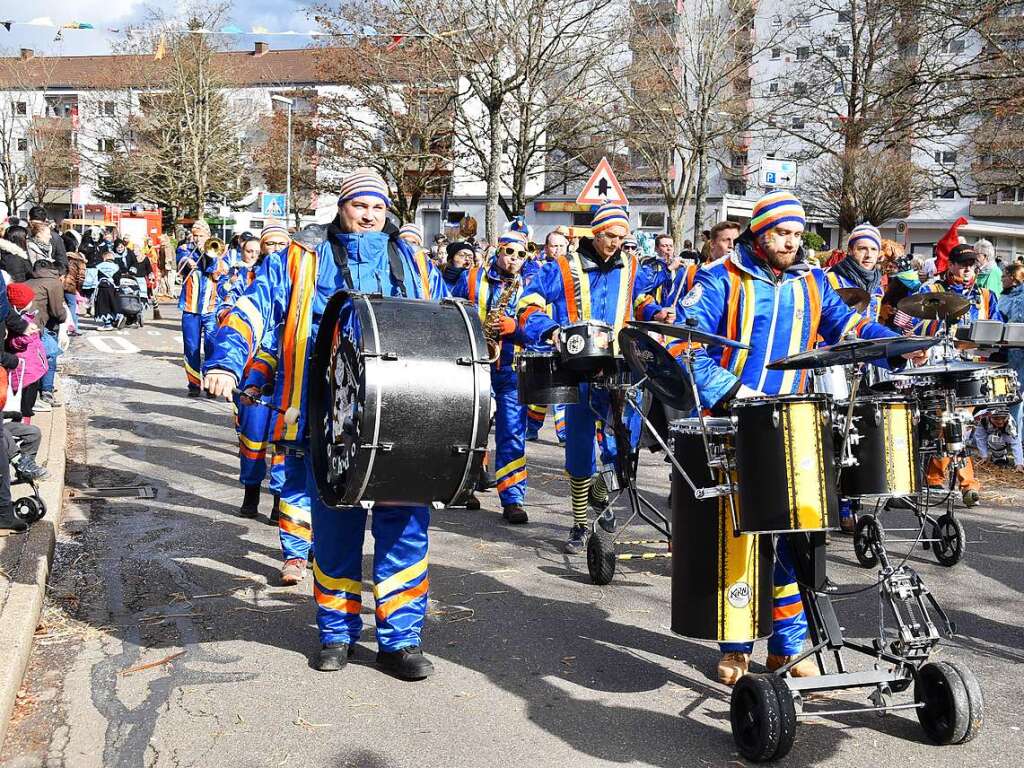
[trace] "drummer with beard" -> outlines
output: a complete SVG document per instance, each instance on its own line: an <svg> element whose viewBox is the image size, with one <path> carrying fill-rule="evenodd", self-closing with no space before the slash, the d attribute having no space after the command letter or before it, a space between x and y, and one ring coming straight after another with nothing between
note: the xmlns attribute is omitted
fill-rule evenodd
<svg viewBox="0 0 1024 768"><path fill-rule="evenodd" d="M436 270L420 273L411 248L393 232L384 232L390 200L386 183L374 170L365 168L354 171L342 181L337 217L326 227L318 225L302 230L279 257L269 259L245 294L239 298L217 333L216 351L205 366L204 386L211 395L230 399L249 357L255 352L266 328L279 326L279 381L275 387L274 406L299 412L293 424L276 418L272 440L290 453L306 457L306 491L310 499L314 558L313 576L321 649L314 665L323 672L343 669L362 631L362 552L367 510L360 506L342 509L328 508L321 500L310 462L307 391L309 358L322 314L331 295L346 289L428 301L446 295ZM428 505L374 507L371 528L375 543L373 569L378 667L404 680L419 680L433 673L433 664L421 653L421 633L428 600Z"/></svg>
<svg viewBox="0 0 1024 768"><path fill-rule="evenodd" d="M762 197L754 206L749 226L739 237L732 252L698 271L694 287L679 301L679 320L694 323L699 330L749 344L748 350L718 347L699 348L692 368L703 407L728 414L731 402L738 398L803 393L806 389L808 371L773 371L765 368L769 362L814 348L820 335L830 345L852 333L864 339L897 336L894 332L859 315L844 304L822 270L807 263L801 245L806 216L801 202L788 192L775 192ZM778 538L774 580L773 634L769 640L767 666L771 672L785 665L801 652L808 630L796 579L787 535ZM722 655L717 671L720 682L732 686L748 671L753 643L721 644ZM789 670L792 676L811 676L819 673L813 660L807 658Z"/></svg>
<svg viewBox="0 0 1024 768"><path fill-rule="evenodd" d="M523 292L522 279L503 308L497 306L502 295L521 274L527 255L527 237L522 231L508 231L500 236L495 257L490 267L473 267L463 274L452 292L453 296L466 299L477 308L482 323L487 327L488 317L495 312L500 313L498 359L491 364L491 385L496 407L495 418L495 476L504 519L511 524L524 524L529 520L524 505L527 488L527 473L525 447L526 431L526 406L519 402L516 370L513 362L517 344L526 341L518 331L514 317L517 304Z"/></svg>
<svg viewBox="0 0 1024 768"><path fill-rule="evenodd" d="M606 203L596 210L591 223L592 238L581 237L577 252L558 257L544 265L532 280L520 302L517 315L519 329L531 344L549 343L558 349L560 325L590 320L601 321L613 327L615 335L629 319L672 321L674 309L661 307L654 300L655 281L648 269L640 266L637 256L622 252L622 245L630 232L628 212L621 207ZM608 492L602 479L596 478L595 445L600 423L607 424L610 404L607 390L594 390L587 384L581 384L579 402L566 406L566 469L570 477L573 523L563 551L575 555L584 549L588 536L588 506L592 503L603 510L607 506ZM601 442L602 462L607 465L615 461L616 449L614 436L604 431ZM630 410L626 415L635 442L639 433L639 416ZM550 306L551 314L544 312Z"/></svg>

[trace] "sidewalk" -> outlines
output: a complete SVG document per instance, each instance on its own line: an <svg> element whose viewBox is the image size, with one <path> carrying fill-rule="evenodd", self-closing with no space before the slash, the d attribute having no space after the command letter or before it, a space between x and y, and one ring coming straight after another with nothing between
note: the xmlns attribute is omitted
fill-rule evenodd
<svg viewBox="0 0 1024 768"><path fill-rule="evenodd" d="M33 638L43 603L48 574L53 555L56 530L59 526L63 503L67 425L66 409L60 406L47 413L36 414L32 422L43 431L38 461L49 469L51 476L38 484L47 508L46 516L31 526L27 534L0 536L0 648L4 649L0 656L0 745L2 745L32 647ZM12 489L15 499L27 495L28 487L20 484Z"/></svg>

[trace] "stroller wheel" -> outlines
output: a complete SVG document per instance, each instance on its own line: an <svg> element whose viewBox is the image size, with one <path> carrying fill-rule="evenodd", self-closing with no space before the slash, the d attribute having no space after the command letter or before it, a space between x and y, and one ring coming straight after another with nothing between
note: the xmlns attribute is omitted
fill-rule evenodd
<svg viewBox="0 0 1024 768"><path fill-rule="evenodd" d="M26 523L31 524L42 518L46 513L46 507L44 502L40 498L33 496L27 496L14 501L13 508L15 516Z"/></svg>

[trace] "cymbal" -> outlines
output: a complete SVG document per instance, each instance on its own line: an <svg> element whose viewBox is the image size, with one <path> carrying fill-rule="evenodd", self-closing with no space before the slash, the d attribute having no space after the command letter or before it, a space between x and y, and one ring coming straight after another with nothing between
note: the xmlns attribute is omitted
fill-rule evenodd
<svg viewBox="0 0 1024 768"><path fill-rule="evenodd" d="M628 326L642 330L656 333L678 339L714 346L721 346L742 349L749 349L749 345L720 336L702 331L695 327L682 324L675 324L652 321L634 321L627 322Z"/></svg>
<svg viewBox="0 0 1024 768"><path fill-rule="evenodd" d="M847 306L858 312L860 312L867 308L870 302L870 295L866 290L856 287L842 287L836 289L836 292Z"/></svg>
<svg viewBox="0 0 1024 768"><path fill-rule="evenodd" d="M958 360L949 360L942 362L916 368L910 368L893 372L893 376L903 376L907 377L920 376L936 376L968 373L980 370L1001 367L1002 363L979 362Z"/></svg>
<svg viewBox="0 0 1024 768"><path fill-rule="evenodd" d="M898 309L916 318L934 320L953 320L964 314L970 306L970 301L956 294L948 292L938 292L936 293L921 293L905 297L897 305Z"/></svg>
<svg viewBox="0 0 1024 768"><path fill-rule="evenodd" d="M644 380L644 386L663 402L673 408L684 411L691 411L696 405L689 376L663 345L639 328L621 328L618 337L618 345L630 369Z"/></svg>
<svg viewBox="0 0 1024 768"><path fill-rule="evenodd" d="M824 368L836 365L846 365L899 356L931 347L939 343L939 338L911 336L909 337L888 337L868 340L856 339L818 348L774 361L765 366L770 370L790 370Z"/></svg>

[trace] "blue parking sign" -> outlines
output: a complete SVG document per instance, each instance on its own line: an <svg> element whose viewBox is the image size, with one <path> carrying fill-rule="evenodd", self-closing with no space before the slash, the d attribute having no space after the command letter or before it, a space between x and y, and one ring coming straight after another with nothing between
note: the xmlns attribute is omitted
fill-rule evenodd
<svg viewBox="0 0 1024 768"><path fill-rule="evenodd" d="M776 178L776 174L773 170L765 173L766 183L769 185L774 185L777 183Z"/></svg>

